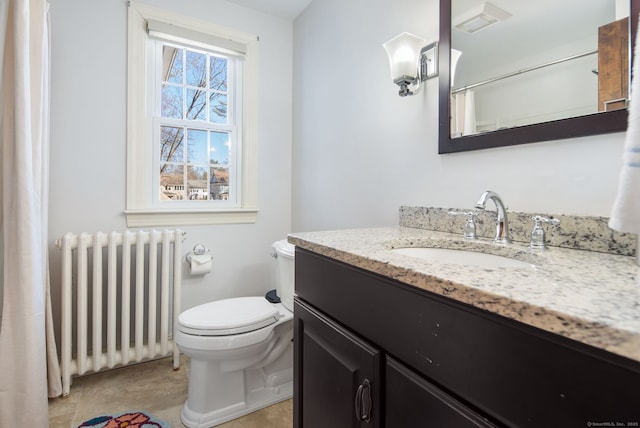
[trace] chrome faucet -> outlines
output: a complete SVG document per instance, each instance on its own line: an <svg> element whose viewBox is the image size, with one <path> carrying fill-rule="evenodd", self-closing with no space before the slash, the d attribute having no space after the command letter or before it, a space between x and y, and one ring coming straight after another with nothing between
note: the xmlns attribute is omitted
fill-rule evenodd
<svg viewBox="0 0 640 428"><path fill-rule="evenodd" d="M492 191L485 191L477 202L475 208L485 210L487 200L490 199L494 202L497 210L497 217L495 242L504 243L511 243L507 214L507 211L501 198L498 194Z"/></svg>

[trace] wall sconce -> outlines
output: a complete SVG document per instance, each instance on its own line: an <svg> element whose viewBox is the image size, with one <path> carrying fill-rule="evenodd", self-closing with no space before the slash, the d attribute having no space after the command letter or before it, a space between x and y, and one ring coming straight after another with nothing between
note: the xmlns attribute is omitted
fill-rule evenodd
<svg viewBox="0 0 640 428"><path fill-rule="evenodd" d="M420 91L423 81L438 75L438 42L434 42L425 46L426 41L414 35L404 32L383 44L389 58L392 81L400 86L399 95L402 97L416 94Z"/></svg>

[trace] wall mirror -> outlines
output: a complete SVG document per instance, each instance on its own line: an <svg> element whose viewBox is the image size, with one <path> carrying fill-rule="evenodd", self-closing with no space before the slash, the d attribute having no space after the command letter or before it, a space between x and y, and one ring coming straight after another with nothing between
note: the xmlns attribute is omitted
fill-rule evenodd
<svg viewBox="0 0 640 428"><path fill-rule="evenodd" d="M585 136L626 130L633 48L640 6L640 0L538 0L534 2L515 0L440 0L439 99L439 153L449 153Z"/></svg>

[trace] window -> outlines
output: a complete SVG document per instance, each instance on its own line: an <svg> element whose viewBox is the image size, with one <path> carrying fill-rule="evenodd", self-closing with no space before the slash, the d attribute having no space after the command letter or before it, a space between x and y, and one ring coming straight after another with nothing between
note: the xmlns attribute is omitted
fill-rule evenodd
<svg viewBox="0 0 640 428"><path fill-rule="evenodd" d="M149 40L155 51L153 71L158 75L156 79L150 78L152 101L155 110L154 119L154 144L158 150L154 157L154 170L159 172L154 176L159 188L158 201L160 205L178 201L182 205L187 200L201 204L205 202L218 201L220 206L237 206L238 190L237 163L242 141L236 122L241 120L241 103L237 96L240 91L236 84L242 78L241 61L235 58L157 40Z"/></svg>
<svg viewBox="0 0 640 428"><path fill-rule="evenodd" d="M256 214L255 127L257 38L133 2L129 11L129 36L127 170L127 208L125 212L128 226L148 226L255 222Z"/></svg>

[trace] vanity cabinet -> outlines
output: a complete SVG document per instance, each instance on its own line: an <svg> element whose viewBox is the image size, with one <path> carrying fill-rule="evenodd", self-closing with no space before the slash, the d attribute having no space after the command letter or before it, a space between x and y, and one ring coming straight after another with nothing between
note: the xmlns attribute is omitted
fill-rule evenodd
<svg viewBox="0 0 640 428"><path fill-rule="evenodd" d="M294 359L294 428L330 427L535 427L586 426L590 423L618 423L622 426L637 426L640 421L640 363L532 327L343 263L297 247L296 252L296 279Z"/></svg>

